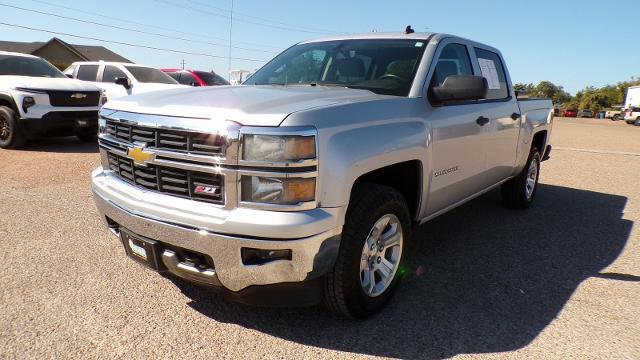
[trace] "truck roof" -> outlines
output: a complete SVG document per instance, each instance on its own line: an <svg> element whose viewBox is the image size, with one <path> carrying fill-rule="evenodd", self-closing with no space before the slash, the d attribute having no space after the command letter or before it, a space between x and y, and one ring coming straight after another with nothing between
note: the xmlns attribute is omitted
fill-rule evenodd
<svg viewBox="0 0 640 360"><path fill-rule="evenodd" d="M351 34L334 36L322 38L306 41L301 42L301 44L328 41L344 40L359 39L405 39L426 40L435 35L435 33L421 32L416 32L408 34L403 32L370 32L372 33Z"/></svg>
<svg viewBox="0 0 640 360"><path fill-rule="evenodd" d="M351 34L334 36L303 41L298 44L303 44L319 42L344 40L363 39L397 39L420 40L426 41L435 38L439 40L447 38L456 38L472 42L500 53L499 49L489 45L470 39L455 35L443 33L421 32L408 33L402 32L370 32L372 33Z"/></svg>

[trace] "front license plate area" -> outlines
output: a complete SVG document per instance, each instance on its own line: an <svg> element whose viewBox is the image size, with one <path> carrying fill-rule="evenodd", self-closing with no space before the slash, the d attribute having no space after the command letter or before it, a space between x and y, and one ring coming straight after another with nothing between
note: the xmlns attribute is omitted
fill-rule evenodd
<svg viewBox="0 0 640 360"><path fill-rule="evenodd" d="M156 271L162 271L166 269L161 259L161 248L159 242L135 235L125 230L120 230L120 237L126 252L129 257L146 266Z"/></svg>

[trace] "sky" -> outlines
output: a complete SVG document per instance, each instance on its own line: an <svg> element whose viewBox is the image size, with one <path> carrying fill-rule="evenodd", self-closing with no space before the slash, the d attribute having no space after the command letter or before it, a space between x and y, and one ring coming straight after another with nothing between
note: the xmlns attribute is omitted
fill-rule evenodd
<svg viewBox="0 0 640 360"><path fill-rule="evenodd" d="M639 4L637 0L593 0L477 1L467 0L447 1L419 0L415 1L345 0L306 1L302 0L129 0L96 1L92 0L0 0L0 22L73 35L199 54L184 54L136 47L0 25L0 41L46 41L54 35L72 44L102 45L137 63L160 67L179 67L183 59L187 68L215 71L227 78L229 68L255 70L278 53L297 42L337 34L346 34L376 31L403 31L408 23L417 31L450 33L472 39L499 48L502 52L514 82L533 83L548 79L573 94L587 86L602 86L640 76L640 22L637 18ZM8 7L6 5L80 19L84 22ZM234 18L231 34L231 65L228 60L232 1Z"/></svg>

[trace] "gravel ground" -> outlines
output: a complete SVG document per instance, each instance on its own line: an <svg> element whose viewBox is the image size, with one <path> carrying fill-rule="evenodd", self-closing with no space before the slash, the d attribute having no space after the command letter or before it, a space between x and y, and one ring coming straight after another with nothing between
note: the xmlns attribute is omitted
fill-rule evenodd
<svg viewBox="0 0 640 360"><path fill-rule="evenodd" d="M83 145L72 138L36 141L22 151L0 151L0 305L0 358L196 358L348 358L373 357L412 358L469 358L640 359L640 185L640 129L620 122L558 118L555 125L553 158L544 164L537 201L529 211L510 211L501 206L496 190L420 227L415 235L416 253L411 262L411 272L388 308L380 315L368 321L355 322L338 319L320 309L261 309L225 302L209 292L178 281L169 281L127 259L119 242L105 229L95 211L90 192L89 173L99 162L95 146ZM420 267L426 271L419 277L412 271Z"/></svg>

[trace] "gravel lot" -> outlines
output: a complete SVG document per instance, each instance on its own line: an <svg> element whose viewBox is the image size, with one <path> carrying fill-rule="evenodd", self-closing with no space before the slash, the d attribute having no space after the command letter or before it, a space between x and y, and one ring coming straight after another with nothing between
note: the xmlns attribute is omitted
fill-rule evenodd
<svg viewBox="0 0 640 360"><path fill-rule="evenodd" d="M557 118L555 127L553 159L544 163L537 203L527 212L509 210L501 206L496 190L421 227L415 236L417 253L411 263L411 271L421 266L427 271L419 277L411 272L388 308L379 317L359 323L338 319L320 309L260 309L229 303L186 283L169 281L127 259L119 241L106 230L93 207L88 173L100 162L95 146L83 145L72 138L41 140L20 151L0 151L0 305L0 358L338 358L381 357L404 358L593 358L640 359L640 128L612 121Z"/></svg>

